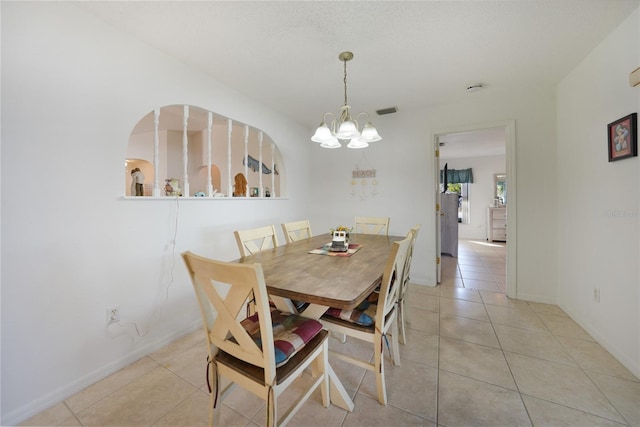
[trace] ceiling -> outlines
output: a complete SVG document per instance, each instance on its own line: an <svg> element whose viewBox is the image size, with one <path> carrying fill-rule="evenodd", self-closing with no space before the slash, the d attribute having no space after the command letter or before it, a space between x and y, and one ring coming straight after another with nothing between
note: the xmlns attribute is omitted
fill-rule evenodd
<svg viewBox="0 0 640 427"><path fill-rule="evenodd" d="M310 128L316 127L327 110L337 115L344 98L343 63L337 59L340 52L348 50L354 52L354 59L348 63L348 97L353 113L368 111L374 124L384 120L374 114L377 109L397 106L397 113L460 101L472 96L484 96L492 91L505 91L556 84L570 71L611 31L638 6L640 0L526 0L494 1L476 0L472 1L180 1L96 1L76 2L77 6L98 16L111 25L186 63ZM485 84L481 91L467 94L466 87L476 83ZM384 139L384 128L377 126Z"/></svg>

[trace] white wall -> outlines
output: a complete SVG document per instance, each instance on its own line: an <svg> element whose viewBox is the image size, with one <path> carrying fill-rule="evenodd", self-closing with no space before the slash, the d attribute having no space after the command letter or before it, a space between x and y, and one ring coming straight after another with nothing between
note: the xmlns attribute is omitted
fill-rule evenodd
<svg viewBox="0 0 640 427"><path fill-rule="evenodd" d="M517 189L509 188L511 196L517 190L518 215L517 230L517 284L516 295L520 298L551 303L555 301L555 273L556 265L555 248L549 243L555 241L555 211L548 205L539 201L554 199L556 170L555 147L555 87L522 88L522 92L506 92L496 87L472 94L463 93L457 102L419 111L403 111L401 105L398 113L374 118L374 123L383 137L382 141L375 143L363 152L343 148L339 150L326 150L311 142L313 159L311 174L313 197L311 219L325 229L341 223L351 224L355 215L391 216L391 233L404 234L413 224L422 223L422 228L416 243L411 279L417 283L434 286L436 282L435 215L435 193L437 186L435 178L432 135L439 130L494 123L515 120L516 136ZM351 196L351 170L363 163L377 170L380 195L364 200Z"/></svg>
<svg viewBox="0 0 640 427"><path fill-rule="evenodd" d="M485 240L487 236L487 207L491 205L493 201L495 193L495 173L505 173L506 169L505 156L489 156L481 157L448 159L444 158L440 159L441 169L446 162L449 169L466 169L471 168L473 172L474 182L469 185L469 211L470 223L459 223L458 232L460 239L478 239Z"/></svg>
<svg viewBox="0 0 640 427"><path fill-rule="evenodd" d="M307 137L308 130L163 54L108 27L68 2L2 2L2 296L1 349L2 425L15 424L201 324L190 283L178 254L187 249L205 255L229 260L239 257L232 230L306 217L310 146L299 143ZM264 130L277 143L284 161L280 173L288 182L287 199L273 200L177 200L122 199L125 188L123 164L131 131L140 118L157 107L180 103L199 106ZM119 303L123 327L106 325L106 307ZM133 322L147 335L139 337Z"/></svg>
<svg viewBox="0 0 640 427"><path fill-rule="evenodd" d="M607 144L607 124L631 113L640 111L640 88L629 87L628 74L640 64L640 15L637 9L571 72L558 86L558 231L557 242L560 268L558 272L558 304L637 376L640 376L640 280L639 269L640 249L639 220L640 214L639 179L640 161L638 157L608 163ZM600 303L593 299L593 288L600 288Z"/></svg>

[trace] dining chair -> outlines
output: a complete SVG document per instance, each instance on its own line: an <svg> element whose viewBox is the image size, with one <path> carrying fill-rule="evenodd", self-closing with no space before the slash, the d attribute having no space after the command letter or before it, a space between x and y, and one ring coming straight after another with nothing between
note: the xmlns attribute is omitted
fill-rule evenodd
<svg viewBox="0 0 640 427"><path fill-rule="evenodd" d="M281 426L289 422L308 397L320 386L323 407L329 407L328 333L317 320L305 318L296 314L285 313L269 306L263 271L261 264L243 264L213 260L199 256L187 251L182 254L199 303L207 339L208 355L206 376L211 399L209 421L210 425L220 425L220 412L222 402L231 392L238 385L266 401L267 409L266 426ZM310 366L314 377L310 385L304 386L298 381L293 388L299 395L278 419L280 397ZM241 321L237 317L244 308L245 299L251 294L255 300L256 314ZM222 387L220 377L225 378L229 383ZM287 403L291 396L287 393Z"/></svg>
<svg viewBox="0 0 640 427"><path fill-rule="evenodd" d="M355 365L373 371L376 377L378 400L384 406L387 402L383 349L389 335L391 336L392 360L395 366L400 366L400 357L398 340L397 309L397 303L408 249L412 239L411 230L403 240L394 242L383 272L379 293L372 293L370 297L353 310L344 310L329 308L325 314L320 319L323 325L328 331L362 340L373 344L374 355L373 362L368 358L363 360L337 351L330 350L330 355Z"/></svg>
<svg viewBox="0 0 640 427"><path fill-rule="evenodd" d="M368 234L381 234L388 235L388 231L390 219L389 217L363 217L355 216L355 233Z"/></svg>
<svg viewBox="0 0 640 427"><path fill-rule="evenodd" d="M308 220L300 220L302 221L291 222L282 224L282 229L287 243L292 243L292 242L312 237L312 234L310 224Z"/></svg>
<svg viewBox="0 0 640 427"><path fill-rule="evenodd" d="M236 230L234 233L239 250L242 257L248 256L262 251L266 249L275 248L278 244L275 228L273 225L266 226L252 229L242 230Z"/></svg>
<svg viewBox="0 0 640 427"><path fill-rule="evenodd" d="M271 225L252 229L242 230L236 230L234 233L239 250L242 257L249 256L260 252L266 249L275 248L278 244L275 226ZM282 302L289 306L289 310L293 311L302 312L308 304L302 301L292 300L292 305L286 301ZM254 314L253 302L250 297L247 301L247 316ZM272 303L274 298L278 298L272 296Z"/></svg>
<svg viewBox="0 0 640 427"><path fill-rule="evenodd" d="M410 277L409 276L411 266L413 249L421 225L417 224L409 230L412 235L411 240L407 253L401 286L398 298L398 315L399 337L399 342L406 345L406 334L405 323L411 323L406 309L408 289Z"/></svg>

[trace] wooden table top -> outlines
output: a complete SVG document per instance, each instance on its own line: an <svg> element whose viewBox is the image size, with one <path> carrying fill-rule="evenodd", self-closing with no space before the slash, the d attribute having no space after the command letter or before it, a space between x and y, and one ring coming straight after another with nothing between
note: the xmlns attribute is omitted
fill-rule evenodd
<svg viewBox="0 0 640 427"><path fill-rule="evenodd" d="M394 241L401 240L403 236L392 236L357 234L352 234L350 243L365 245L351 256L333 256L317 254L309 254L310 250L316 249L331 241L331 237L328 233L281 246L239 259L239 263L261 263L269 294L319 305L347 309L355 308L359 304L372 292L381 276Z"/></svg>

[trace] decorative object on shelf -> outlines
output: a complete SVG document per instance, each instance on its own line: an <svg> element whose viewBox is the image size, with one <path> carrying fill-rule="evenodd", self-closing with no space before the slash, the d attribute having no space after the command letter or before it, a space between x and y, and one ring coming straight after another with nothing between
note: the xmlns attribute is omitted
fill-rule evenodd
<svg viewBox="0 0 640 427"><path fill-rule="evenodd" d="M180 185L180 180L172 178L168 179L165 179L165 195L168 196L180 196L182 195Z"/></svg>
<svg viewBox="0 0 640 427"><path fill-rule="evenodd" d="M375 127L370 122L368 113L364 112L359 113L354 120L351 116L347 98L347 62L353 59L353 53L348 51L340 53L338 59L344 63L344 105L339 109L341 110L340 117L336 119L335 115L330 112L324 113L322 122L310 140L320 143L322 148L342 148L341 142L349 141L347 147L356 149L368 147L369 143L379 141L382 139ZM366 123L360 132L357 118L362 115L366 115ZM329 127L325 120L328 116L333 117Z"/></svg>
<svg viewBox="0 0 640 427"><path fill-rule="evenodd" d="M204 197L206 196L204 192L201 191L194 193L194 197Z"/></svg>
<svg viewBox="0 0 640 427"><path fill-rule="evenodd" d="M243 173L239 173L235 175L234 180L235 185L234 186L233 197L246 197L247 185L247 181Z"/></svg>
<svg viewBox="0 0 640 427"><path fill-rule="evenodd" d="M607 128L608 132L608 156L609 162L637 156L637 113L633 113L608 124Z"/></svg>
<svg viewBox="0 0 640 427"><path fill-rule="evenodd" d="M250 197L259 197L259 189L256 187L251 187L250 190Z"/></svg>

